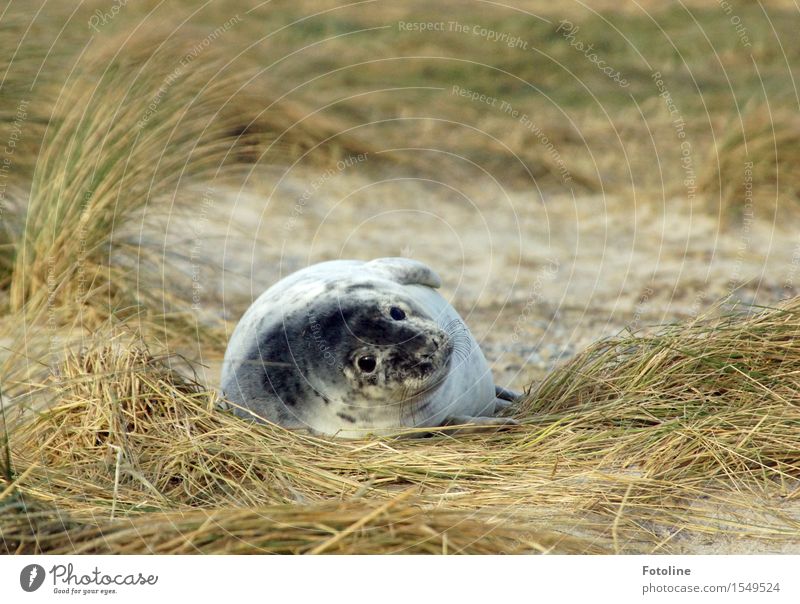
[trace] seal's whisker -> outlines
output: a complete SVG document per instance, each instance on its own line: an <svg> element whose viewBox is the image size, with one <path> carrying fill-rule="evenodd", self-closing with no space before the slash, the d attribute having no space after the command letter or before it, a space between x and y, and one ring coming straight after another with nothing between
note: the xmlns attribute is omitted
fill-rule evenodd
<svg viewBox="0 0 800 604"><path fill-rule="evenodd" d="M469 350L462 347L460 347L454 350L454 355L456 359L459 364L465 363L469 357Z"/></svg>
<svg viewBox="0 0 800 604"><path fill-rule="evenodd" d="M465 334L460 334L451 339L452 351L452 355L460 362L465 362L469 357L472 351L472 342L470 337Z"/></svg>

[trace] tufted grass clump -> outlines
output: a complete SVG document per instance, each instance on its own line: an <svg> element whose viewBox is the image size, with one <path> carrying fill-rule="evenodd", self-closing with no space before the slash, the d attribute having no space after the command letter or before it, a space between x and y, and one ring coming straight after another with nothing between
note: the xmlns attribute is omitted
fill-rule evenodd
<svg viewBox="0 0 800 604"><path fill-rule="evenodd" d="M539 383L515 413L522 425L506 431L409 439L409 434L353 441L329 439L244 421L217 407L215 394L196 382L177 359L150 351L142 339L108 333L69 353L53 385L41 389L53 396L50 404L13 427L9 436L13 472L3 479L2 502L7 511L0 527L8 551L162 552L359 552L436 551L494 553L545 552L680 552L688 539L746 538L779 548L800 538L800 523L788 508L800 485L800 347L800 303L794 299L777 308L747 314L728 312L669 327L654 335L622 337L597 343ZM39 520L24 523L20 514Z"/></svg>

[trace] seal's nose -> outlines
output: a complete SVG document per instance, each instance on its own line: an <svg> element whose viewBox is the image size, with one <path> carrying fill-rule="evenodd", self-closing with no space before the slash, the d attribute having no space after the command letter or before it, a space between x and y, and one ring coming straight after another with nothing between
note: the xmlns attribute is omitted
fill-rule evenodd
<svg viewBox="0 0 800 604"><path fill-rule="evenodd" d="M436 345L432 342L426 342L416 351L416 355L418 359L424 360L428 360L432 359L437 349Z"/></svg>
<svg viewBox="0 0 800 604"><path fill-rule="evenodd" d="M436 335L431 337L425 345L421 348L420 353L421 356L426 359L432 359L441 349L445 347L447 338L444 336Z"/></svg>

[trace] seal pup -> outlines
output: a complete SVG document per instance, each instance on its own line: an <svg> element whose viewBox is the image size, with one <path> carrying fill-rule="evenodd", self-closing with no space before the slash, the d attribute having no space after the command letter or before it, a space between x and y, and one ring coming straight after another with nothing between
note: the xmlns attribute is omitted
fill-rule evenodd
<svg viewBox="0 0 800 604"><path fill-rule="evenodd" d="M436 272L423 263L405 258L383 258L370 261L338 260L311 265L282 279L260 295L244 314L231 336L223 362L221 382L222 397L233 403L236 414L265 420L293 429L305 428L313 433L348 438L390 433L406 428L470 424L502 426L517 423L512 419L493 416L520 396L495 385L490 368L475 339L453 307L436 290L442 283Z"/></svg>

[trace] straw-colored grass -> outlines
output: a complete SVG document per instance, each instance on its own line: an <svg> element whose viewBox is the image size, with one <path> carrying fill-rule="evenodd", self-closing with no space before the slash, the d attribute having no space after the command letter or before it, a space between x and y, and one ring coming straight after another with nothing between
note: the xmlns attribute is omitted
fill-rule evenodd
<svg viewBox="0 0 800 604"><path fill-rule="evenodd" d="M157 512L115 521L77 521L52 509L26 509L20 513L22 503L10 504L0 511L11 515L14 523L2 527L6 551L17 553L174 554L212 553L238 554L245 553L316 554L327 553L350 554L409 553L475 554L549 552L568 553L603 553L603 549L586 540L572 538L548 529L533 530L529 525L511 522L496 523L487 515L444 510L427 510L407 501L408 497L403 494L385 503L372 501L301 506L287 505L242 510L234 508L165 513Z"/></svg>
<svg viewBox="0 0 800 604"><path fill-rule="evenodd" d="M216 408L213 394L170 367L170 358L152 355L142 342L126 336L105 337L80 353L71 353L50 389L53 405L11 429L13 480L6 479L5 491L29 505L44 506L36 544L22 534L12 512L2 528L7 549L23 549L107 551L157 551L311 551L328 537L347 533L332 551L440 551L457 531L460 536L451 551L512 552L522 551L679 552L684 539L707 535L722 537L735 535L779 544L800 539L800 522L788 508L800 492L800 387L800 304L796 300L749 317L733 314L671 327L657 335L600 342L546 379L516 412L523 425L508 431L454 436L442 433L431 438L381 438L353 441L323 439L270 426L252 425ZM56 510L71 520L64 526L53 518ZM318 511L322 519L309 534L310 520Z"/></svg>

